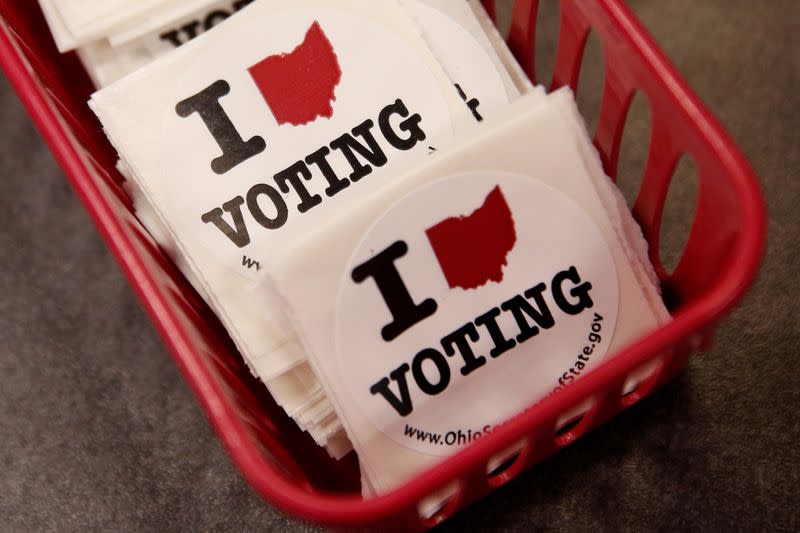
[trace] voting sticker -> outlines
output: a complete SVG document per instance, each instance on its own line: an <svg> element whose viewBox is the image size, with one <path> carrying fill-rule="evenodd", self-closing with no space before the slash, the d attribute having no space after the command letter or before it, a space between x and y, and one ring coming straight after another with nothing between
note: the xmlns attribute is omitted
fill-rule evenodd
<svg viewBox="0 0 800 533"><path fill-rule="evenodd" d="M267 39L258 21L242 25L240 38L229 43L219 42L199 55L174 93L174 109L165 113L161 146L167 201L178 234L211 248L216 256L240 274L256 275L243 258L262 264L273 246L280 246L288 234L315 226L314 214L347 197L366 194L383 184L389 173L448 144L453 135L451 116L455 104L445 99L442 84L426 64L409 51L401 38L358 15L331 9L295 9L276 13Z"/></svg>
<svg viewBox="0 0 800 533"><path fill-rule="evenodd" d="M351 258L336 303L335 325L339 375L344 388L374 426L400 445L428 455L446 455L475 440L557 388L565 387L598 364L607 354L616 325L619 302L619 283L613 255L599 228L579 205L561 192L531 177L483 170L441 179L398 202L369 230Z"/></svg>

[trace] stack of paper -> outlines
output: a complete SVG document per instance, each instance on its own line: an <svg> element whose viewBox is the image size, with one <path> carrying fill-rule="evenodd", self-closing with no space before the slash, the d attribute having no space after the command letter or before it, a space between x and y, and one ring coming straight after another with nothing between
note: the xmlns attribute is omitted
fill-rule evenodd
<svg viewBox="0 0 800 533"><path fill-rule="evenodd" d="M127 177L139 217L218 314L252 371L264 381L271 394L295 421L336 458L351 449L336 409L312 368L281 303L265 277L271 260L321 227L358 208L365 198L391 185L402 172L448 148L456 134L480 128L483 121L532 88L514 62L478 2L451 2L444 0L301 0L257 0L218 27L94 95L91 103L121 157L120 168Z"/></svg>
<svg viewBox="0 0 800 533"><path fill-rule="evenodd" d="M324 225L271 255L266 272L283 301L314 370L339 414L358 454L365 479L365 494L387 492L491 431L526 408L597 367L602 360L668 320L646 252L648 247L613 183L606 176L568 88L544 97L534 93L519 99L443 153L363 199L356 210L328 212Z"/></svg>
<svg viewBox="0 0 800 533"><path fill-rule="evenodd" d="M102 2L93 0L39 0L60 52L76 50L98 88L107 85L144 66L212 28L236 13L254 0L107 0Z"/></svg>

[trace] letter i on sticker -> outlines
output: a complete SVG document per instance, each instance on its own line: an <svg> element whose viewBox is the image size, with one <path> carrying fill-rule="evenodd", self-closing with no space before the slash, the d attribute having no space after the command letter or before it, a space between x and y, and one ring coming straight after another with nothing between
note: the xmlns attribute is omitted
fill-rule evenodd
<svg viewBox="0 0 800 533"><path fill-rule="evenodd" d="M335 99L335 90L341 80L342 72L334 49L319 23L315 21L307 31L302 42L291 52L267 57L248 69L263 98L279 125L287 124L296 126L310 123L321 117L329 118L333 116L333 103ZM211 168L217 174L225 174L235 167L265 150L266 142L262 137L256 136L246 141L241 136L220 102L232 89L226 80L218 80L199 93L178 103L175 112L181 117L186 118L195 113L200 116L222 151L222 155L211 161Z"/></svg>

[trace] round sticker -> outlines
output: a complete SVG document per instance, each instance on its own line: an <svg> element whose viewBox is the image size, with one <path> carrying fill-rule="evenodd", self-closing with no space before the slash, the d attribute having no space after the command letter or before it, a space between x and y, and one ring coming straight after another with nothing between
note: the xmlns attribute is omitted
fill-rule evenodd
<svg viewBox="0 0 800 533"><path fill-rule="evenodd" d="M570 197L532 177L484 171L443 178L396 203L369 231L353 255L339 295L335 325L340 380L375 427L401 445L426 454L445 455L476 440L559 387L567 386L599 363L607 353L616 324L619 301L619 284L613 256L602 234L588 214Z"/></svg>
<svg viewBox="0 0 800 533"><path fill-rule="evenodd" d="M454 97L446 99L443 90L452 90L445 78L435 76L433 59L422 57L389 25L342 10L297 8L276 12L267 32L259 19L240 24L236 40L204 40L205 47L174 93L175 109L166 113L161 145L168 209L174 212L173 223L178 234L209 252L209 257L254 280L274 249L294 241L320 223L318 214L381 187L387 177L449 143L453 137L451 115L466 108ZM498 91L504 90L496 71Z"/></svg>
<svg viewBox="0 0 800 533"><path fill-rule="evenodd" d="M480 120L509 103L509 98L496 65L492 58L473 35L452 17L427 3L428 0L407 0L404 4L420 25L427 43L456 87L457 91L468 107L472 104L472 117ZM462 8L472 16L470 6L466 5Z"/></svg>

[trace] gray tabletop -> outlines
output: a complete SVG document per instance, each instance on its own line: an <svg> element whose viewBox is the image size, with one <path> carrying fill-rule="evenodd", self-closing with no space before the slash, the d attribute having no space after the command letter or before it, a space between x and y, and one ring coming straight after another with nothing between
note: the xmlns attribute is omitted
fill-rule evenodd
<svg viewBox="0 0 800 533"><path fill-rule="evenodd" d="M744 303L723 325L710 352L695 357L681 376L666 388L451 520L443 530L520 531L542 530L589 531L709 530L730 531L798 531L800 408L800 324L796 295L800 265L800 147L800 83L800 2L793 0L632 0L630 4L680 71L729 130L761 176L770 211L769 249L759 282ZM288 531L316 529L280 515L257 496L237 474L93 226L6 82L0 79L0 132L0 424L0 530ZM682 228L691 187L678 186L668 214L675 228ZM630 132L633 146L646 133L646 108L637 103ZM589 114L599 97L597 80L587 82L580 101ZM625 174L641 167L641 153L625 148L622 165ZM665 253L675 255L680 247L680 232L666 235ZM545 34L542 50L553 50Z"/></svg>

